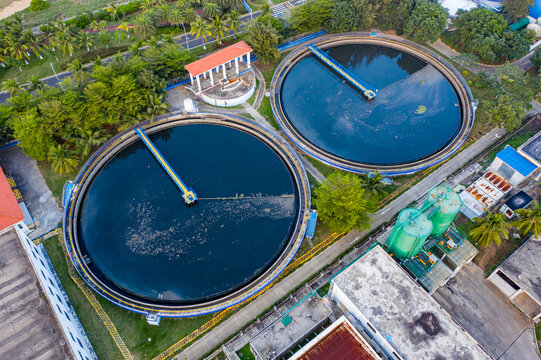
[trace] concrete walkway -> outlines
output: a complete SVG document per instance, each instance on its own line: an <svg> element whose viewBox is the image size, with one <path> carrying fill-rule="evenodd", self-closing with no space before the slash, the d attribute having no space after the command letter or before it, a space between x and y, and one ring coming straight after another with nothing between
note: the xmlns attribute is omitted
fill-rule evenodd
<svg viewBox="0 0 541 360"><path fill-rule="evenodd" d="M326 178L320 171L301 154L300 156L301 160L302 163L305 168L314 178L314 179L320 183L322 183Z"/></svg>
<svg viewBox="0 0 541 360"><path fill-rule="evenodd" d="M431 188L445 180L447 176L462 168L472 159L493 143L506 132L498 128L493 130L467 148L416 185L403 195L392 202L373 217L373 223L370 229L362 232L353 231L348 234L266 292L239 311L233 316L226 320L178 355L175 359L198 359L205 355L208 351L220 345L230 336L239 331L250 321L274 304L308 278L314 274L320 272L322 268L330 263L355 243L374 229L391 220L400 210L428 192Z"/></svg>

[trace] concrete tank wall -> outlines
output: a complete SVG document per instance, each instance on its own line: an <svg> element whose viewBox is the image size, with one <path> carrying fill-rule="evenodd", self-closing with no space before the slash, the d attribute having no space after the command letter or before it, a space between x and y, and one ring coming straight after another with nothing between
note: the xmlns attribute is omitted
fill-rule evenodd
<svg viewBox="0 0 541 360"><path fill-rule="evenodd" d="M387 241L388 251L399 258L404 259L414 256L420 251L425 241L432 231L432 223L430 219L418 209L412 208L407 208L402 210L398 216L397 221L391 234Z"/></svg>

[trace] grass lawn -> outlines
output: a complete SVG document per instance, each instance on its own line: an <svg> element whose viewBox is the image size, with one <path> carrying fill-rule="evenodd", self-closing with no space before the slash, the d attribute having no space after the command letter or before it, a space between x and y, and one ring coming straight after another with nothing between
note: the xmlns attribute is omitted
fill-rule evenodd
<svg viewBox="0 0 541 360"><path fill-rule="evenodd" d="M69 180L73 180L83 165L85 161L81 161L78 166L75 170L67 174L62 175L55 173L52 169L51 164L45 161L37 163L40 172L57 201L59 204L62 199L62 193L65 182Z"/></svg>
<svg viewBox="0 0 541 360"><path fill-rule="evenodd" d="M152 326L147 323L144 315L125 310L96 295L98 300L113 322L135 359L144 359L156 356L206 322L211 319L212 315L208 315L192 318L175 319L163 318L159 326ZM66 291L97 354L100 359L120 359L121 355L107 330L86 298L69 276L65 259L58 237L56 236L44 241L44 245Z"/></svg>
<svg viewBox="0 0 541 360"><path fill-rule="evenodd" d="M59 240L58 235L42 241L60 279L65 290L90 340L99 359L121 359L122 355L114 343L112 338L87 299L81 291L69 276L65 259Z"/></svg>
<svg viewBox="0 0 541 360"><path fill-rule="evenodd" d="M259 106L258 111L276 130L280 130L280 127L276 121L272 112L270 101L270 97L264 96L261 103L260 108Z"/></svg>
<svg viewBox="0 0 541 360"><path fill-rule="evenodd" d="M250 349L250 345L248 344L241 349L237 352L237 354L240 358L242 360L255 360L255 356L253 354Z"/></svg>
<svg viewBox="0 0 541 360"><path fill-rule="evenodd" d="M516 149L527 141L531 137L536 134L536 130L525 130L519 132L510 138L500 145L489 152L485 158L489 163L495 157L497 153L501 151L507 145L509 145Z"/></svg>
<svg viewBox="0 0 541 360"><path fill-rule="evenodd" d="M330 282L327 282L324 286L317 290L318 294L322 297L326 296L328 293L330 286Z"/></svg>
<svg viewBox="0 0 541 360"><path fill-rule="evenodd" d="M541 321L540 323L536 324L535 328L536 330L536 335L537 341L539 345L539 350L541 353Z"/></svg>
<svg viewBox="0 0 541 360"><path fill-rule="evenodd" d="M26 9L19 13L23 16L23 24L26 26L37 26L42 25L48 22L79 15L87 12L102 9L112 2L108 0L47 0L50 4L49 8L39 11L33 12L28 9ZM122 1L116 1L113 3L119 3Z"/></svg>

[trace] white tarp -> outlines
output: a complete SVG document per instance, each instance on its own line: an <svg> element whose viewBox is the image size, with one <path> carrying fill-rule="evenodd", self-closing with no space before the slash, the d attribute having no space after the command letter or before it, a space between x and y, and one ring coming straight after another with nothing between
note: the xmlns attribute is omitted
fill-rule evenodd
<svg viewBox="0 0 541 360"><path fill-rule="evenodd" d="M455 17L457 12L461 9L467 11L473 9L477 7L477 5L474 1L470 0L441 0L440 3L443 7L449 11L449 16L451 17Z"/></svg>

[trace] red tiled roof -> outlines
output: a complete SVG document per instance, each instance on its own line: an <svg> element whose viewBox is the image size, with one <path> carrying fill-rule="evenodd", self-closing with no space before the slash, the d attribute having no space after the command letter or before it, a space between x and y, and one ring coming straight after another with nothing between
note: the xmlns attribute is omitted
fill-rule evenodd
<svg viewBox="0 0 541 360"><path fill-rule="evenodd" d="M377 360L381 358L373 356L374 353L366 348L364 341L358 339L353 330L349 328L348 324L344 323L341 324L330 332L302 355L298 360Z"/></svg>
<svg viewBox="0 0 541 360"><path fill-rule="evenodd" d="M5 229L14 224L24 220L24 216L12 191L11 187L8 182L4 173L0 167L0 231Z"/></svg>
<svg viewBox="0 0 541 360"><path fill-rule="evenodd" d="M252 51L252 48L243 41L239 41L241 42L236 43L209 55L192 63L185 65L185 67L192 76L197 76L217 67L223 64L236 58L246 54Z"/></svg>

